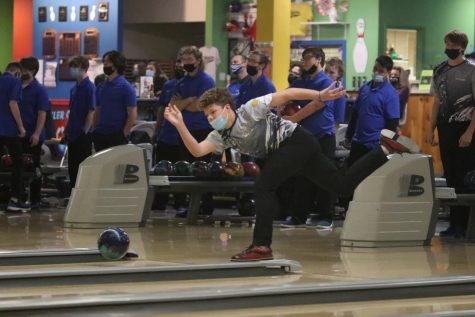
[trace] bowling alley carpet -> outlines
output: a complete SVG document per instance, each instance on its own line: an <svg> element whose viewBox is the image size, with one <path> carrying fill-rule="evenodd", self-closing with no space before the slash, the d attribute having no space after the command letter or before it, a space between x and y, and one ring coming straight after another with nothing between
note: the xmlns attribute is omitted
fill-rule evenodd
<svg viewBox="0 0 475 317"><path fill-rule="evenodd" d="M0 287L0 303L26 297L57 296L85 296L127 291L131 293L180 291L189 289L254 286L274 286L304 283L327 283L387 279L438 277L461 275L475 275L475 244L453 239L443 239L436 236L432 239L432 245L425 247L369 248L343 248L338 245L341 228L320 230L304 228L286 229L275 227L273 248L275 258L299 261L304 270L297 274L274 276L182 281L127 283L126 287L102 284L20 288L4 290ZM74 264L32 265L28 268L102 267L115 266L127 267L156 265L221 263L227 262L230 257L248 246L252 236L252 225L239 221L228 223L201 222L195 226L187 226L184 219L154 215L143 228L126 228L131 240L130 250L139 254L138 260ZM101 229L64 229L62 223L64 209L52 208L23 214L0 212L0 251L27 249L95 248ZM336 305L325 304L305 305L298 309L278 306L264 309L216 311L198 314L186 314L186 316L391 316L465 309L475 309L475 295L446 298L410 300L396 300L373 302L344 303ZM26 268L21 266L2 266L0 270L20 270ZM172 314L169 316L185 316L185 314ZM143 316L156 316L151 313Z"/></svg>

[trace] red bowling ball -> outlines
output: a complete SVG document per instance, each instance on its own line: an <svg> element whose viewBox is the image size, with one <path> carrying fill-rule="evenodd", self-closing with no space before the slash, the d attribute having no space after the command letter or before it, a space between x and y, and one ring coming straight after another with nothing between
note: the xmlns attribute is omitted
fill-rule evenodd
<svg viewBox="0 0 475 317"><path fill-rule="evenodd" d="M288 103L284 108L282 112L282 116L292 116L298 112L301 108L300 106L292 103Z"/></svg>
<svg viewBox="0 0 475 317"><path fill-rule="evenodd" d="M245 176L252 177L258 177L260 174L260 167L254 162L243 162L242 165L244 170Z"/></svg>
<svg viewBox="0 0 475 317"><path fill-rule="evenodd" d="M0 166L3 168L9 168L13 166L13 160L10 154L5 154L1 156Z"/></svg>

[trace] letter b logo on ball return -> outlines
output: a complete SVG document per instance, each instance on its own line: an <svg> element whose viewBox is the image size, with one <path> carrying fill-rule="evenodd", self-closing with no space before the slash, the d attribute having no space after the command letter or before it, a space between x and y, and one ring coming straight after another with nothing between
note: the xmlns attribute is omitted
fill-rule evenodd
<svg viewBox="0 0 475 317"><path fill-rule="evenodd" d="M140 178L137 174L139 170L139 166L131 164L121 164L117 166L117 173L116 184L132 184L138 182Z"/></svg>

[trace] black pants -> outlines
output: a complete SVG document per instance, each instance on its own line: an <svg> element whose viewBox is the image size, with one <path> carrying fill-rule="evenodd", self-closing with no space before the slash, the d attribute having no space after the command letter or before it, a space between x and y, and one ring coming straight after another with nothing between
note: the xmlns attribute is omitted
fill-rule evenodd
<svg viewBox="0 0 475 317"><path fill-rule="evenodd" d="M358 160L363 157L368 153L372 150L371 149L358 142L352 141L351 144L351 149L348 158L346 159L346 163L349 168L352 165Z"/></svg>
<svg viewBox="0 0 475 317"><path fill-rule="evenodd" d="M14 137L0 136L0 148L4 146L7 148L9 154L11 155L13 163L13 168L11 178L11 183L12 197L25 201L26 200L22 177L23 177L23 170L22 147L22 140L18 137Z"/></svg>
<svg viewBox="0 0 475 317"><path fill-rule="evenodd" d="M256 220L253 243L270 246L272 239L272 225L274 214L278 209L278 199L276 193L277 188L289 178L295 175L302 176L311 181L317 186L335 194L341 193L350 195L359 183L388 160L380 147L375 149L347 170L339 170L331 159L325 156L317 139L302 127L297 127L290 138L281 143L280 148L269 156L262 171L255 184Z"/></svg>
<svg viewBox="0 0 475 317"><path fill-rule="evenodd" d="M291 209L291 216L293 216L294 220L300 223L304 223L310 211L314 210L319 214L321 219L326 219L331 220L334 212L336 197L333 193L329 192L323 188L318 187L310 180L302 176L297 176L293 182L293 191ZM318 139L322 153L327 157L333 161L336 147L335 135L328 135ZM292 179L288 181L292 183Z"/></svg>
<svg viewBox="0 0 475 317"><path fill-rule="evenodd" d="M127 139L124 135L122 131L121 131L109 134L93 133L92 138L94 145L95 151L98 152L103 150L114 146L127 144Z"/></svg>
<svg viewBox="0 0 475 317"><path fill-rule="evenodd" d="M31 146L28 137L23 140L23 145L22 147L23 153L30 154L32 157L35 170L41 170L41 148L43 143L41 142L34 146ZM36 204L40 202L41 198L41 192L42 182L41 173L38 178L36 176L30 184L30 201L32 204Z"/></svg>
<svg viewBox="0 0 475 317"><path fill-rule="evenodd" d="M71 142L68 142L68 169L71 187L75 187L78 172L80 163L92 154L92 138L91 134L82 134L79 138Z"/></svg>
<svg viewBox="0 0 475 317"><path fill-rule="evenodd" d="M449 187L454 187L458 193L465 191L464 178L467 172L475 169L475 139L473 139L469 147L459 148L459 139L469 126L469 122L454 122L452 123L438 123L437 126L439 137L439 145L442 163L446 180ZM457 227L466 228L469 214L469 207L463 206L450 206L450 224Z"/></svg>

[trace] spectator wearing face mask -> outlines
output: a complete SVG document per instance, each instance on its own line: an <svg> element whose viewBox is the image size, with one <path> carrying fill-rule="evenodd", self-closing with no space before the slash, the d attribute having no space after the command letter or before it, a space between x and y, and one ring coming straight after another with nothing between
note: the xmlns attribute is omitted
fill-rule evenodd
<svg viewBox="0 0 475 317"><path fill-rule="evenodd" d="M276 92L273 82L264 75L263 72L269 63L268 57L263 53L259 51L254 51L249 54L246 68L249 78L243 82L240 88L238 97L236 100L236 109L250 100L267 94Z"/></svg>
<svg viewBox="0 0 475 317"><path fill-rule="evenodd" d="M347 130L345 144L352 147L346 165L350 166L374 148L379 146L379 142L381 130L386 129L396 131L399 123L400 111L398 94L389 81L389 74L393 67L393 62L389 56L381 56L376 59L373 69L372 80L362 86L353 108L351 118Z"/></svg>
<svg viewBox="0 0 475 317"><path fill-rule="evenodd" d="M93 115L96 104L96 87L90 80L87 74L89 63L88 59L82 56L75 56L69 62L71 76L76 79L76 83L70 92L69 111L68 121L63 138L68 143L68 170L71 183L71 187L75 187L77 175L80 163L92 154L92 138L90 133L90 129L92 125Z"/></svg>
<svg viewBox="0 0 475 317"><path fill-rule="evenodd" d="M409 91L407 74L402 67L396 66L391 70L389 79L391 83L398 93L400 106L400 118L403 118L405 111L406 105L408 101L409 95Z"/></svg>
<svg viewBox="0 0 475 317"><path fill-rule="evenodd" d="M337 57L333 57L326 61L325 68L325 72L332 80L336 82L335 87L343 87L341 81L344 75L344 68L343 61ZM347 101L347 97L346 95L334 100L334 116L336 127L338 128L340 123L344 123L345 119L346 105Z"/></svg>
<svg viewBox="0 0 475 317"><path fill-rule="evenodd" d="M0 76L0 148L5 147L10 155L12 160L11 191L11 196L6 210L17 211L21 210L26 211L30 210L30 205L26 201L26 195L24 191L22 180L23 169L22 152L22 141L26 133L20 113L19 104L22 94L21 71L22 67L18 62L13 62L8 64L3 75Z"/></svg>
<svg viewBox="0 0 475 317"><path fill-rule="evenodd" d="M20 102L20 109L21 115L26 131L26 136L23 140L23 152L31 155L36 169L40 170L41 147L45 139L45 131L46 113L51 110L48 94L46 88L35 79L35 77L39 69L39 60L35 57L31 56L20 59L20 63L22 67L22 99ZM40 205L42 178L37 176L30 184L30 200L32 209L39 209Z"/></svg>
<svg viewBox="0 0 475 317"><path fill-rule="evenodd" d="M231 62L230 68L231 78L231 84L227 88L230 93L235 101L239 98L239 91L242 84L247 80L248 80L249 76L247 72L247 58L243 55L239 54L232 57Z"/></svg>
<svg viewBox="0 0 475 317"><path fill-rule="evenodd" d="M103 56L103 68L104 72L107 76L107 80L100 85L96 93L96 109L94 113L94 124L93 141L96 152L101 151L110 147L127 143L131 128L135 122L137 115L137 104L135 91L131 84L123 76L126 66L126 57L117 51L108 51Z"/></svg>
<svg viewBox="0 0 475 317"><path fill-rule="evenodd" d="M289 86L301 77L302 73L302 66L297 64L293 65L292 65L289 70L288 81Z"/></svg>
<svg viewBox="0 0 475 317"><path fill-rule="evenodd" d="M160 66L157 62L153 61L151 61L147 63L145 75L151 77L153 77L153 87L154 95L158 97L160 94L166 81L168 80L168 78L164 72L162 70Z"/></svg>

